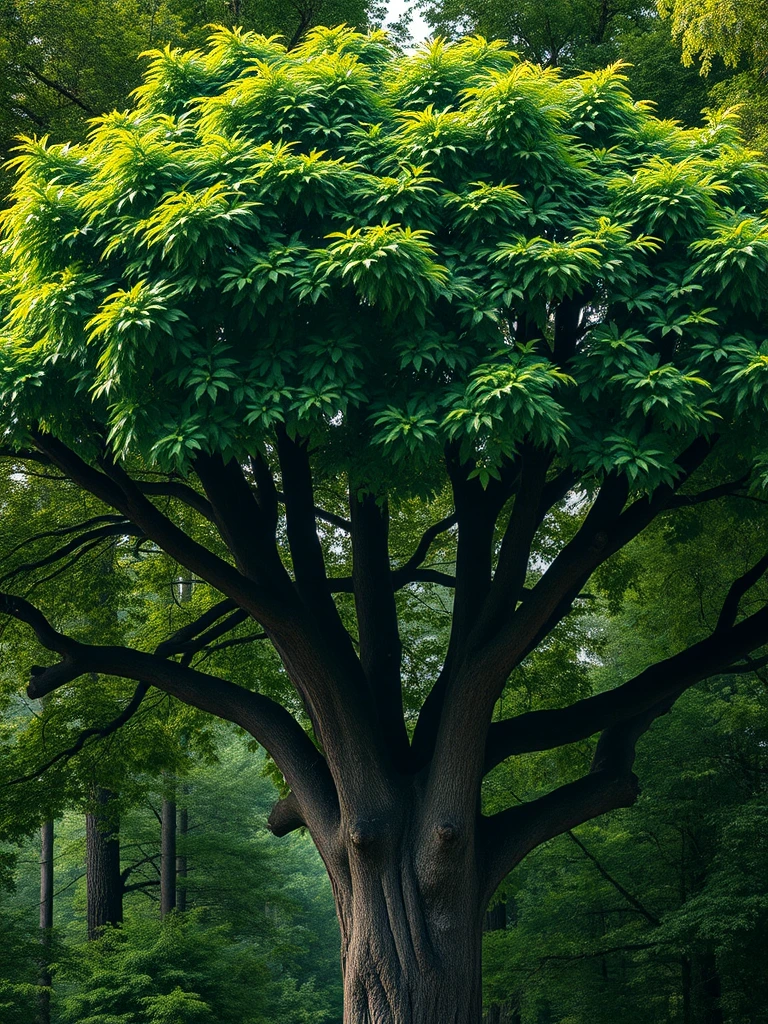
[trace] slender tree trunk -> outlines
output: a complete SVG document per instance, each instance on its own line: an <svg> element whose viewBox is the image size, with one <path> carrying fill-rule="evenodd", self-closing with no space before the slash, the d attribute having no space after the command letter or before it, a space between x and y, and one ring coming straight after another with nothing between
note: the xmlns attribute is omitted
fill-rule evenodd
<svg viewBox="0 0 768 1024"><path fill-rule="evenodd" d="M120 871L120 849L118 824L111 814L109 806L115 795L108 790L98 787L93 792L94 809L86 814L86 877L87 899L87 933L90 940L97 939L104 927L117 925L123 921L123 882Z"/></svg>
<svg viewBox="0 0 768 1024"><path fill-rule="evenodd" d="M485 912L485 919L482 926L483 932L500 932L505 930L507 926L507 904L501 901ZM484 1024L502 1024L502 1014L507 1006L506 1002L493 1002L485 1012L483 1019Z"/></svg>
<svg viewBox="0 0 768 1024"><path fill-rule="evenodd" d="M161 821L161 892L160 909L161 919L176 908L176 848L177 810L175 801L168 796L163 798Z"/></svg>
<svg viewBox="0 0 768 1024"><path fill-rule="evenodd" d="M39 978L41 989L38 997L37 1016L37 1024L50 1024L50 994L51 978L48 962L48 957L53 924L54 836L54 824L51 819L41 825L40 881L40 939L44 949Z"/></svg>
<svg viewBox="0 0 768 1024"><path fill-rule="evenodd" d="M682 1002L683 1016L683 1024L694 1024L692 997L692 977L691 962L688 957L683 956L681 963Z"/></svg>
<svg viewBox="0 0 768 1024"><path fill-rule="evenodd" d="M186 806L178 809L177 832L181 845L181 852L177 852L176 863L177 886L176 897L176 908L183 913L187 908L187 899L186 882L188 871L187 857L184 845L188 829L188 811ZM185 787L183 792L187 792Z"/></svg>
<svg viewBox="0 0 768 1024"><path fill-rule="evenodd" d="M691 958L692 1002L695 1008L693 1019L696 1024L723 1024L723 1016L720 1004L721 986L715 955L713 949L707 949L701 952L694 953Z"/></svg>

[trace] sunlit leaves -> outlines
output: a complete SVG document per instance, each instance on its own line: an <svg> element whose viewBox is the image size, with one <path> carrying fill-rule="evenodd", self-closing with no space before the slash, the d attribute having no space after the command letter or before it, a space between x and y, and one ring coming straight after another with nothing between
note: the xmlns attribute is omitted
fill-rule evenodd
<svg viewBox="0 0 768 1024"><path fill-rule="evenodd" d="M392 224L329 234L331 245L310 255L314 268L313 279L322 281L336 278L351 284L360 298L367 302L380 305L388 312L406 311L410 307L412 313L423 318L423 310L429 300L439 295L448 278L446 268L435 262L435 252L425 232Z"/></svg>
<svg viewBox="0 0 768 1024"><path fill-rule="evenodd" d="M641 229L669 240L675 235L690 236L699 233L714 216L717 196L728 193L728 188L706 165L695 158L690 158L677 162L654 157L631 177L617 179L613 186L616 196L616 212L637 223Z"/></svg>
<svg viewBox="0 0 768 1024"><path fill-rule="evenodd" d="M761 218L745 217L734 219L729 223L716 227L711 237L700 239L692 244L691 249L699 258L694 271L696 276L705 280L718 297L726 292L730 299L756 310L766 307L766 276L768 272L768 221Z"/></svg>
<svg viewBox="0 0 768 1024"><path fill-rule="evenodd" d="M421 488L452 443L486 484L525 442L555 449L588 477L618 470L640 491L672 479L676 453L698 433L730 429L762 407L761 317L768 246L763 212L768 205L768 172L740 142L730 114L715 117L702 129L685 131L631 100L620 66L571 77L520 60L500 43L434 40L410 56L398 55L380 31L366 35L340 27L314 30L293 50L277 39L217 28L207 50L155 52L134 109L102 118L85 147L55 147L30 139L16 162L20 175L5 222L3 269L5 332L1 403L20 434L47 409L52 423L76 395L119 453L133 451L165 468L184 468L203 450L241 457L268 441L277 423L310 438L333 472L361 459L381 478L407 477L404 488Z"/></svg>

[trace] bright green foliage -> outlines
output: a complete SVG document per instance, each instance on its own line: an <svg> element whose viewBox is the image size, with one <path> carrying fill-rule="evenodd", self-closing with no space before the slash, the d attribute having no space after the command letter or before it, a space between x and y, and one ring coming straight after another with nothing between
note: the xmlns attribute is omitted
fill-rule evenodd
<svg viewBox="0 0 768 1024"><path fill-rule="evenodd" d="M523 56L546 65L563 67L569 75L596 69L619 60L627 61L631 91L639 98L653 100L661 116L678 118L686 124L699 124L701 109L706 106L709 83L703 81L695 70L682 66L679 42L673 38L669 23L658 16L653 7L639 0L553 0L545 4L532 0L422 0L418 5L432 28L455 38L467 32L478 32L492 39L502 39Z"/></svg>
<svg viewBox="0 0 768 1024"><path fill-rule="evenodd" d="M206 52L157 52L134 111L104 117L85 146L62 146L31 140L16 161L21 173L5 223L4 282L8 313L3 335L2 414L23 442L25 426L36 422L86 447L89 421L104 427L117 454L183 472L198 450L241 456L262 443L276 422L310 437L332 472L360 458L384 480L396 470L404 494L423 487L446 442L454 442L486 480L525 437L556 450L589 478L617 468L642 490L674 478L674 456L697 434L738 428L745 455L765 456L759 421L766 397L760 331L764 310L766 172L741 144L730 115L691 131L660 121L628 95L620 66L565 80L477 37L452 46L439 40L404 58L391 51L381 33L364 36L339 28L314 30L290 53L276 39L219 29ZM570 302L587 308L576 352L558 342Z"/></svg>
<svg viewBox="0 0 768 1024"><path fill-rule="evenodd" d="M56 141L84 138L89 118L126 105L129 92L140 83L142 67L137 59L142 52L166 45L200 45L213 22L279 35L291 46L314 24L345 21L361 28L377 15L376 6L361 0L297 0L289 5L267 0L108 0L95 4L82 0L2 0L0 7L0 152L6 153L18 133L49 132Z"/></svg>
<svg viewBox="0 0 768 1024"><path fill-rule="evenodd" d="M765 80L766 62L765 40L768 33L768 9L762 0L657 0L658 10L670 25L677 42L681 44L683 61L689 66L698 65L702 75L721 79L711 90L712 101L717 104L739 105L744 132L747 139L764 152L768 146L768 93ZM724 67L736 71L725 78L719 70Z"/></svg>

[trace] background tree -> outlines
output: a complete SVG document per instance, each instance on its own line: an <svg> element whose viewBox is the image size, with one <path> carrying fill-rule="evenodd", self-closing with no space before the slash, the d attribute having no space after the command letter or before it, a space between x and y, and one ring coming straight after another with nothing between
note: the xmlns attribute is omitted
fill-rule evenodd
<svg viewBox="0 0 768 1024"><path fill-rule="evenodd" d="M263 37L220 30L205 54L158 53L132 113L107 116L86 147L28 146L6 224L7 318L0 398L15 462L37 459L113 510L126 533L139 533L212 589L208 608L149 652L139 642L92 643L75 622L63 628L19 595L5 594L2 608L61 660L32 670L30 697L67 691L85 674L130 679L239 724L267 748L290 788L269 819L277 835L307 826L330 874L342 933L346 1021L357 1022L477 1021L481 1010L480 941L485 908L500 882L536 845L637 798L635 743L689 686L745 662L766 643L765 555L722 578L713 625L606 691L581 698L555 685L544 707L512 703L493 721L508 682L567 634L571 610L596 572L620 571L624 548L659 516L765 484L765 353L762 344L766 174L726 117L689 132L659 120L631 99L616 69L563 79L479 38L452 47L438 41L410 57L395 57L381 34L314 30L293 52ZM559 754L550 755L554 790L521 804L480 814L483 778L503 760L585 742L599 733L589 769L563 781ZM420 701L403 701L400 620L430 587L454 591L445 656L421 667ZM184 653L244 625L249 617L280 657L263 684L185 665ZM424 564L433 540L455 527L455 574ZM412 522L435 516L414 549Z"/></svg>
<svg viewBox="0 0 768 1024"><path fill-rule="evenodd" d="M689 66L699 63L702 76L710 76L713 67L723 64L734 72L713 88L713 99L719 103L740 104L742 121L746 137L764 151L768 148L768 90L766 78L768 52L765 41L768 30L768 13L761 0L749 0L737 3L731 0L721 4L706 0L696 4L688 0L659 0L658 9L670 22L674 34L681 42L684 62Z"/></svg>
<svg viewBox="0 0 768 1024"><path fill-rule="evenodd" d="M598 69L618 60L625 61L630 88L636 98L654 101L659 117L680 119L687 125L699 125L702 109L709 105L709 89L723 77L719 63L710 80L703 80L696 70L683 65L680 43L673 36L669 23L661 19L652 7L636 0L577 0L556 0L551 4L508 2L501 0L424 0L419 6L434 31L456 38L466 33L478 32L492 39L502 39L527 59L546 65L560 67L569 74Z"/></svg>

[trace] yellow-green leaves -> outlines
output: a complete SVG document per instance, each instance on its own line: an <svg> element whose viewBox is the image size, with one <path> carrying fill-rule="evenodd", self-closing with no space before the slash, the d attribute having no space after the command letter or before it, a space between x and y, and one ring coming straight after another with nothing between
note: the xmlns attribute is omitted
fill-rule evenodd
<svg viewBox="0 0 768 1024"><path fill-rule="evenodd" d="M685 131L632 101L619 65L572 78L521 60L499 42L435 40L408 57L397 53L380 31L366 35L340 27L314 30L294 49L254 33L216 30L206 50L155 52L134 108L101 118L86 146L56 147L29 139L16 163L20 174L4 224L2 296L4 333L0 412L18 433L40 419L94 423L119 455L130 450L165 468L183 468L202 449L241 458L269 441L277 423L308 438L332 473L356 459L412 489L433 478L447 444L455 447L485 484L524 443L550 448L586 476L619 471L645 491L671 479L679 449L712 428L737 430L764 402L762 335L768 265L768 172L740 142L732 115L722 115L702 129Z"/></svg>
<svg viewBox="0 0 768 1024"><path fill-rule="evenodd" d="M401 227L398 223L332 233L327 237L333 240L328 247L310 254L313 270L310 282L299 291L301 296L315 283L321 284L336 279L351 285L361 300L380 307L387 313L407 312L423 323L426 306L440 295L448 279L447 269L436 262L434 249L428 240L428 232Z"/></svg>

